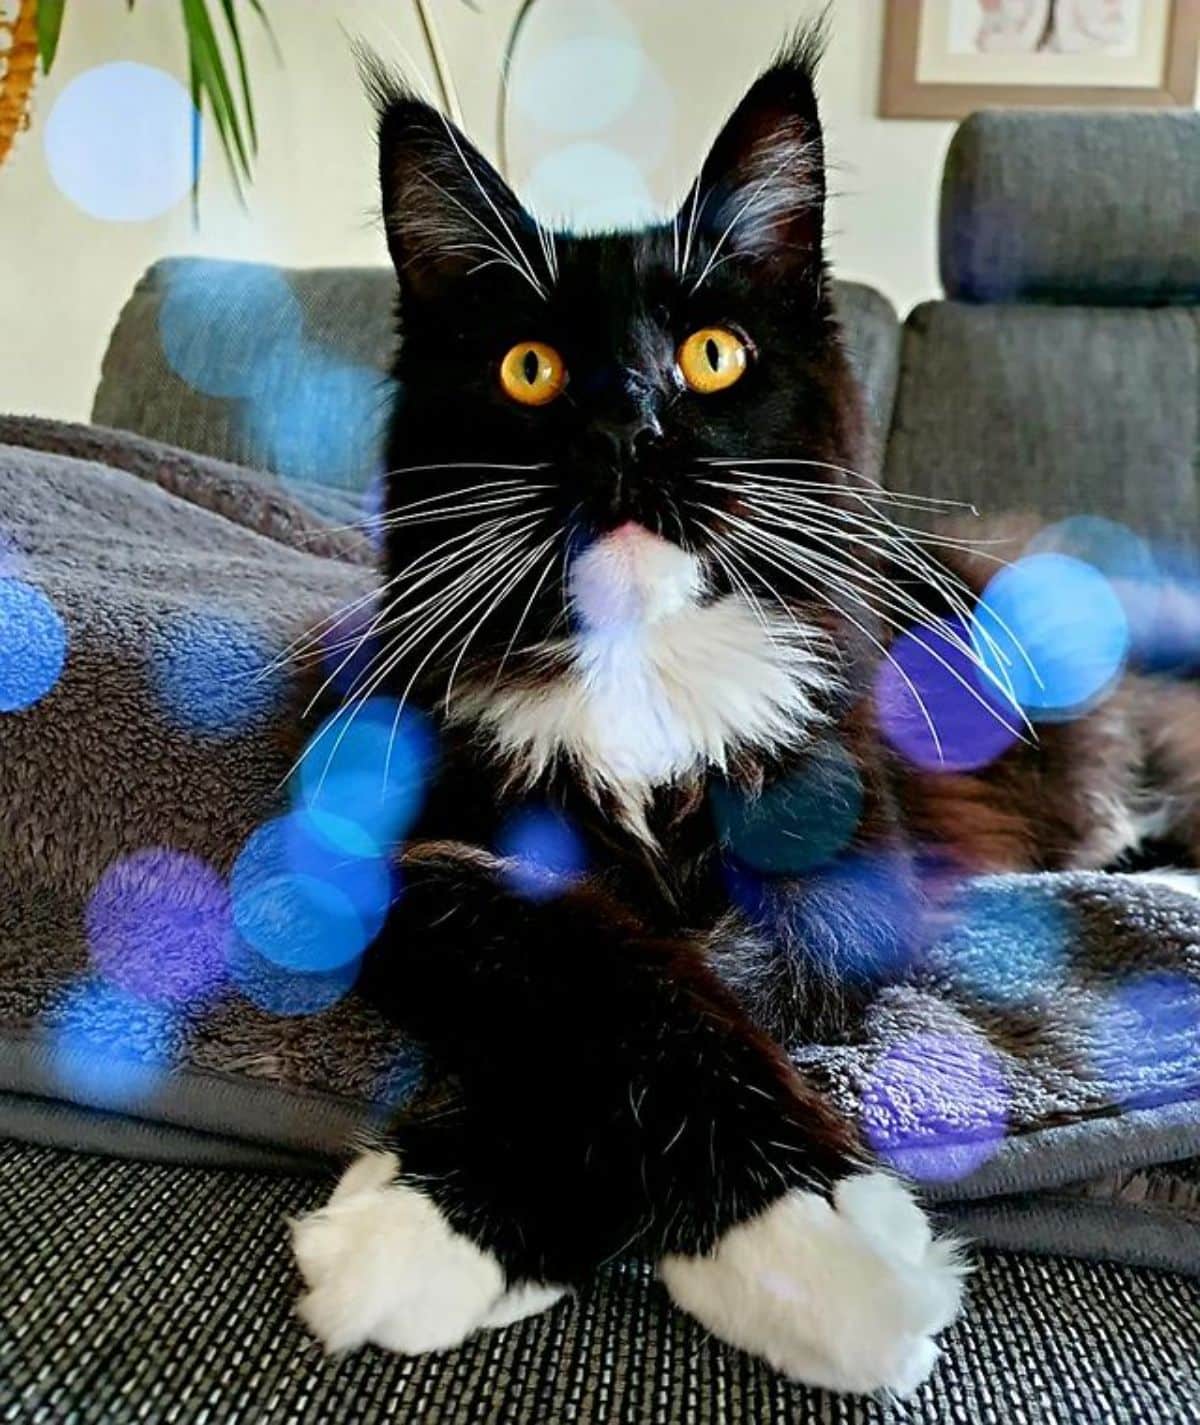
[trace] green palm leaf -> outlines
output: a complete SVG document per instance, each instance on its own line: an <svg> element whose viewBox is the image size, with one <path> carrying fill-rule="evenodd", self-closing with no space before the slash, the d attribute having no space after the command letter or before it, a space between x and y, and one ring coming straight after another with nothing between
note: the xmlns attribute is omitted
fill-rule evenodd
<svg viewBox="0 0 1200 1425"><path fill-rule="evenodd" d="M193 101L198 118L208 109L224 151L238 200L244 200L243 184L251 179L253 157L257 154L258 132L250 77L245 52L238 0L218 0L237 75L236 92L207 0L180 0L188 45L190 82ZM278 46L261 0L243 0L262 23L278 55ZM198 132L193 143L193 205L198 199L200 148Z"/></svg>
<svg viewBox="0 0 1200 1425"><path fill-rule="evenodd" d="M257 153L258 137L251 90L236 8L235 0L220 0L235 54L243 103L247 123L251 151Z"/></svg>
<svg viewBox="0 0 1200 1425"><path fill-rule="evenodd" d="M180 0L188 42L193 101L201 114L206 104L211 112L226 155L236 192L242 198L242 182L251 175L250 144L247 133L248 125L239 111L206 0ZM198 185L199 175L194 169L193 177L194 187Z"/></svg>
<svg viewBox="0 0 1200 1425"><path fill-rule="evenodd" d="M49 74L57 49L65 8L66 0L40 0L36 14L38 49L44 74Z"/></svg>

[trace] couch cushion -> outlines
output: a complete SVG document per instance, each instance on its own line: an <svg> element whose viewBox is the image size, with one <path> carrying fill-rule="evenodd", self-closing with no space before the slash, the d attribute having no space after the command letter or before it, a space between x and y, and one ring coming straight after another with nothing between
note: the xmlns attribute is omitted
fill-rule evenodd
<svg viewBox="0 0 1200 1425"><path fill-rule="evenodd" d="M92 420L252 467L273 470L298 482L362 490L377 472L390 388L387 373L396 339L395 279L387 268L297 270L201 258L176 258L158 262L142 277L122 311L104 357ZM839 284L836 297L853 359L866 388L875 450L881 449L894 394L900 331L894 309L878 292L857 284Z"/></svg>
<svg viewBox="0 0 1200 1425"><path fill-rule="evenodd" d="M1139 310L939 303L921 306L909 318L903 338L901 373L886 464L886 482L895 489L976 503L982 511L1035 511L1049 518L1088 512L1123 521L1146 533L1171 539L1200 529L1196 468L1200 439L1200 309Z"/></svg>
<svg viewBox="0 0 1200 1425"><path fill-rule="evenodd" d="M966 301L1019 300L1143 306L1200 300L1200 113L994 111L974 115L960 126L951 145L944 173L941 213L941 274L947 295Z"/></svg>
<svg viewBox="0 0 1200 1425"><path fill-rule="evenodd" d="M458 1350L406 1360L369 1347L340 1360L324 1359L291 1313L298 1284L287 1247L285 1219L327 1197L328 1185L288 1177L128 1163L0 1144L0 1169L8 1211L0 1216L0 1320L0 1418L28 1421L270 1421L277 1425L321 1425L333 1421L452 1425L669 1425L764 1425L778 1421L1000 1425L1033 1419L1154 1425L1195 1418L1200 1350L1200 1286L1191 1280L1141 1269L998 1253L982 1253L964 1317L943 1336L944 1355L933 1376L908 1403L839 1396L790 1384L760 1362L725 1346L671 1307L646 1266L631 1262L604 1273L579 1297L507 1330L480 1335Z"/></svg>
<svg viewBox="0 0 1200 1425"><path fill-rule="evenodd" d="M105 353L92 415L93 421L319 486L364 489L376 473L391 385L386 374L396 330L394 282L387 270L330 268L304 271L237 262L190 258L162 260L147 270L124 307Z"/></svg>

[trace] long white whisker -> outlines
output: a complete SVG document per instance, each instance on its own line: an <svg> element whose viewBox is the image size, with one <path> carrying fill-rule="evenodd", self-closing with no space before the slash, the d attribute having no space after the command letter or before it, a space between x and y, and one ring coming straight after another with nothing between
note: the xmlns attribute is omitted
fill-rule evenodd
<svg viewBox="0 0 1200 1425"><path fill-rule="evenodd" d="M861 579L869 586L873 600L918 624L930 627L930 612L914 597L894 582L881 578L878 570L848 551L840 550L816 530L803 529L806 538L833 552L831 557L822 556L806 548L802 557L829 572L842 577L844 588L846 579ZM946 626L939 629L940 636L970 662L975 669L998 688L1028 727L1028 721L1020 707L1011 679L1005 671L1003 678L980 655L977 647L968 639ZM776 541L775 547L793 554L799 553L788 541ZM905 631L905 625L887 617L886 622L899 631ZM971 619L968 611L958 615L965 620Z"/></svg>
<svg viewBox="0 0 1200 1425"><path fill-rule="evenodd" d="M810 578L806 578L795 571L782 568L756 550L744 540L739 540L739 545L757 558L767 558L768 562L809 589L812 594L843 617L869 641L894 668L912 695L921 713L929 732L940 760L945 760L939 733L920 693L907 673L881 641L850 614L833 603L826 595L820 585ZM788 608L787 603L754 566L739 556L735 556L753 577L761 579L770 587L783 607Z"/></svg>
<svg viewBox="0 0 1200 1425"><path fill-rule="evenodd" d="M973 502L890 489L884 486L878 478L856 469L825 461L794 457L738 458L701 458L703 463L717 468L754 467L757 477L766 480L783 480L790 484L794 482L794 477L783 477L762 473L760 467L796 467L824 470L861 482L868 488L870 500L910 503L914 508L949 509L963 510L978 518L980 512ZM814 488L827 489L828 485L821 485ZM867 492L855 490L859 495Z"/></svg>
<svg viewBox="0 0 1200 1425"><path fill-rule="evenodd" d="M701 481L721 488L750 490L762 497L782 502L799 502L837 518L875 523L917 538L926 543L974 553L990 544L1003 544L1012 542L1004 540L983 541L949 536L926 528L899 524L882 506L890 505L913 510L926 514L940 514L937 510L885 495L829 486L818 482L788 481L772 485L746 472L734 469L733 473L744 477L739 485L712 481ZM831 494L850 499L859 507L858 512L845 509L830 499Z"/></svg>
<svg viewBox="0 0 1200 1425"><path fill-rule="evenodd" d="M500 661L492 683L493 688L498 684L508 660L512 653L532 607L556 563L556 554L552 551L524 607ZM553 539L547 542L552 545Z"/></svg>
<svg viewBox="0 0 1200 1425"><path fill-rule="evenodd" d="M720 473L739 475L739 484L724 484L708 477L703 481L719 488L739 489L751 485L776 495L803 494L823 496L828 500L832 496L845 497L873 512L877 506L894 506L926 514L943 515L947 510L966 509L977 516L978 511L954 501L945 501L931 497L903 494L872 486L864 489L794 476L783 476L742 468L735 461Z"/></svg>
<svg viewBox="0 0 1200 1425"><path fill-rule="evenodd" d="M542 516L540 512L526 512L495 521L478 530L452 537L453 541L467 539L462 547L445 556L428 569L423 565L428 556L415 561L402 572L421 570L421 577L406 589L401 596L382 604L369 626L360 633L347 656L340 661L310 700L305 712L305 717L354 658L358 649L443 599L449 590L440 588L414 607L405 607L405 603L417 590L460 564L471 564L450 585L478 570L479 566L475 561L507 546L513 537L521 537L534 528ZM355 689L353 684L346 694L351 697Z"/></svg>
<svg viewBox="0 0 1200 1425"><path fill-rule="evenodd" d="M432 473L448 470L473 470L507 472L533 472L550 468L550 462L518 463L508 463L489 461L455 461L451 462L436 462L396 467L380 473L382 478L420 473Z"/></svg>
<svg viewBox="0 0 1200 1425"><path fill-rule="evenodd" d="M692 249L700 211L706 207L710 193L706 193L703 205L699 205L699 200L701 184L701 176L697 176L691 191L691 208L686 235L682 267L680 271L680 276L685 278L690 267Z"/></svg>
<svg viewBox="0 0 1200 1425"><path fill-rule="evenodd" d="M334 643L322 639L320 646L303 656L297 655L296 662L321 661L345 648L352 649L351 657L344 660L334 671L335 679L354 655L353 651L417 615L442 599L446 590L439 588L414 606L408 602L420 588L459 565L468 564L493 551L506 547L511 536L493 525L471 533L471 538L462 548L446 554L431 567L426 567L425 556L411 562L404 571L410 575L420 573L421 577L380 606L369 625ZM540 512L525 512L517 518L530 520L527 528L532 529L542 517ZM525 530L514 530L515 535Z"/></svg>
<svg viewBox="0 0 1200 1425"><path fill-rule="evenodd" d="M709 527L706 531L712 542L708 551L729 580L734 589L747 603L762 628L769 633L770 626L760 601L742 575L728 562L719 546L719 535Z"/></svg>
<svg viewBox="0 0 1200 1425"><path fill-rule="evenodd" d="M906 571L942 598L964 623L974 628L1000 666L995 670L972 654L972 659L992 681L1001 683L1006 697L1016 706L1017 700L1011 678L1006 671L1012 660L987 629L980 627L971 607L975 597L969 587L942 566L929 559L914 541L875 528L879 541L868 539L851 531L758 509L752 500L746 500L755 510L758 520L796 533L820 543L840 558L842 554L837 542L856 545L882 553L893 564ZM925 622L929 612L907 591L894 581L886 581L886 586ZM996 617L1034 676L1038 676L1027 653L1006 624ZM876 579L880 574L847 550L845 556ZM809 506L814 513L826 514L820 506Z"/></svg>
<svg viewBox="0 0 1200 1425"><path fill-rule="evenodd" d="M444 708L449 711L455 678L471 644L493 612L519 585L553 543L555 536L550 536L533 550L514 573L510 573L501 588L480 616L466 637L451 669L443 699Z"/></svg>
<svg viewBox="0 0 1200 1425"><path fill-rule="evenodd" d="M830 512L814 501L800 506L773 501L762 502L759 496L743 498L742 507L753 513L757 520L824 541L839 541L875 551L943 595L961 616L969 617L972 591L948 569L928 557L917 542L898 532L898 527L876 524L850 515L849 521L859 529L867 529L874 538L840 527L829 519ZM846 512L833 512L835 518Z"/></svg>
<svg viewBox="0 0 1200 1425"><path fill-rule="evenodd" d="M419 174L420 178L431 185L470 219L489 240L488 248L504 256L507 264L525 280L542 300L546 300L547 293L529 265L524 253L520 250L515 254L506 249L503 242L466 204L422 170ZM464 159L464 163L476 184L483 191L482 186ZM485 197L495 211L495 206L484 192Z"/></svg>
<svg viewBox="0 0 1200 1425"><path fill-rule="evenodd" d="M398 515L380 524L380 529L388 531L406 527L419 526L471 517L506 509L513 509L529 503L538 492L524 492L516 496L496 497L476 502Z"/></svg>
<svg viewBox="0 0 1200 1425"><path fill-rule="evenodd" d="M471 605L465 614L446 630L428 650L411 675L398 701L384 770L385 784L389 772L393 738L401 715L412 690L426 666L457 630L474 617L487 594L486 588L482 598ZM513 559L501 566L494 576L497 580L505 578L511 572L514 562L521 562L524 569L524 559L528 557L523 550L516 550Z"/></svg>
<svg viewBox="0 0 1200 1425"><path fill-rule="evenodd" d="M382 633L399 632L401 636L387 645L380 657L390 659L395 655L403 656L441 623L477 587L521 550L525 541L537 526L539 519L535 518L523 526L473 552L470 564L453 577L450 583L436 589L416 607L389 612L389 617L381 629Z"/></svg>
<svg viewBox="0 0 1200 1425"><path fill-rule="evenodd" d="M318 796L340 747L355 718L411 647L433 629L486 579L498 563L502 564L512 551L508 549L463 573L451 587L463 585L453 599L442 605L431 619L427 619L417 631L400 641L399 647L387 650L372 661L368 668L359 674L347 695L350 714L328 754L317 787ZM392 741L404 703L402 699L397 708L388 749L390 759ZM340 710L319 736L332 727L343 714ZM304 752L301 759L316 745L316 738ZM377 663L381 666L370 676Z"/></svg>
<svg viewBox="0 0 1200 1425"><path fill-rule="evenodd" d="M513 248L521 260L525 271L532 286L545 300L547 293L537 278L524 250L508 222L476 173L466 156L452 125L441 115L448 136L455 150L477 189L501 225Z"/></svg>
<svg viewBox="0 0 1200 1425"><path fill-rule="evenodd" d="M1015 737L1027 741L1023 733L1012 726L969 680L934 648L924 641L911 627L907 627L881 610L867 598L864 592L844 578L834 579L834 570L822 566L819 556L814 556L771 536L765 538L779 558L784 559L798 578L800 571L835 582L842 592L894 629L906 635L941 666L978 704ZM758 539L763 539L763 531L736 519L721 511L709 510L720 519L740 525L743 530ZM789 572L786 567L743 537L741 542L782 572ZM998 680L981 660L977 651L972 649L969 660L994 683ZM1029 731L1033 730L1022 710L1014 702L1014 708ZM734 537L737 530L729 530L730 538ZM899 670L899 664L892 658L893 665Z"/></svg>
<svg viewBox="0 0 1200 1425"><path fill-rule="evenodd" d="M756 186L750 196L730 221L721 235L700 275L691 288L689 295L694 295L709 276L725 243L741 220L783 169L787 165L795 161L796 155L790 152Z"/></svg>
<svg viewBox="0 0 1200 1425"><path fill-rule="evenodd" d="M800 629L804 627L793 609L771 581L766 578L760 571L751 567L744 558L739 557L738 548L717 530L706 526L706 532L713 544L712 552L716 554L719 547L728 558L735 561L753 577L759 579L766 587L771 596L779 605L782 612L796 628ZM761 605L744 576L738 575L743 587L746 591L746 596L761 610ZM731 565L727 572L734 572Z"/></svg>
<svg viewBox="0 0 1200 1425"><path fill-rule="evenodd" d="M482 483L457 489L446 490L419 500L410 501L367 516L360 520L338 525L324 525L318 530L303 533L304 540L315 540L328 533L383 528L397 515L441 502L452 508L454 502L467 496L487 492L514 494L520 492L542 492L555 488L549 484L527 485L524 481L509 480Z"/></svg>
<svg viewBox="0 0 1200 1425"><path fill-rule="evenodd" d="M871 502L885 497L886 492L869 496L857 491L841 491L861 504L865 513L857 514L828 503L829 486L789 479L779 483L779 488L761 488L755 478L734 470L745 479L743 484L705 480L699 482L738 494L745 505L755 506L755 500L802 516L808 512L822 516L822 532L835 537L850 537L829 522L836 521L867 531L886 543L888 559L913 574L942 597L964 620L972 621L971 607L977 596L952 569L926 555L926 547L960 550L1000 563L1004 562L981 551L980 542L951 539L895 522L886 512L874 508ZM1036 682L1041 686L1041 677L1015 633L998 615L993 617L1017 650ZM986 628L973 621L981 637L1002 669L1013 661ZM823 501L798 492L808 488L826 497ZM1012 697L1011 685L1005 691Z"/></svg>
<svg viewBox="0 0 1200 1425"><path fill-rule="evenodd" d="M1013 629L954 572L925 553L924 545L965 551L1004 564L1002 560L983 552L972 542L947 540L898 524L883 512L871 510L871 519L801 496L751 496L744 503L753 504L755 499L763 499L801 514L812 512L827 520L831 517L869 531L885 542L887 558L906 569L942 597L961 618L972 624L999 664L1004 667L1011 665L1011 658L972 612L973 603L988 607L989 616L1007 637L1039 687L1044 686L1041 676L1027 651ZM831 537L853 539L851 533L822 524L820 532ZM806 532L814 532L812 524L793 526ZM1011 684L1006 691L1015 702Z"/></svg>

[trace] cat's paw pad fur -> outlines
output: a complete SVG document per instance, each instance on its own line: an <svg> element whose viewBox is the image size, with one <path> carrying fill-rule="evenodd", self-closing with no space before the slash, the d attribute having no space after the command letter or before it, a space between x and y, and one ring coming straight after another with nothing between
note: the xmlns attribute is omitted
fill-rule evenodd
<svg viewBox="0 0 1200 1425"><path fill-rule="evenodd" d="M931 1373L939 1353L934 1337L957 1316L966 1269L956 1242L933 1239L927 1220L908 1192L887 1174L875 1172L847 1178L838 1185L832 1203L817 1194L794 1190L759 1216L728 1231L709 1257L665 1257L659 1272L674 1301L722 1339L757 1354L794 1379L835 1390L866 1393L884 1389L902 1398L912 1394Z"/></svg>
<svg viewBox="0 0 1200 1425"><path fill-rule="evenodd" d="M365 1153L348 1169L325 1206L292 1222L293 1250L307 1290L297 1305L298 1316L331 1354L370 1342L406 1355L455 1347L479 1328L501 1325L547 1307L562 1294L557 1289L523 1284L506 1292L504 1275L496 1258L453 1229L432 1200L416 1188L398 1180L399 1162L393 1153Z"/></svg>

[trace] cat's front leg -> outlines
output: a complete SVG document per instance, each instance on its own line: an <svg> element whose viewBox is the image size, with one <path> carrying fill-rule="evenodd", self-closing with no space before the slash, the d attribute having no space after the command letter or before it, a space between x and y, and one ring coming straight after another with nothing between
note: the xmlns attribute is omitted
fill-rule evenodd
<svg viewBox="0 0 1200 1425"><path fill-rule="evenodd" d="M512 890L503 864L462 846L412 852L405 902L373 953L365 987L377 1005L427 1045L446 1085L431 1110L390 1124L381 1151L356 1162L326 1207L295 1224L295 1251L308 1288L301 1315L331 1350L372 1341L407 1353L449 1347L474 1331L542 1308L605 1262L627 1251L654 1258L674 1299L726 1339L756 1352L798 1378L849 1389L912 1388L937 1355L931 1337L955 1310L959 1276L951 1249L931 1244L921 1213L892 1181L868 1172L849 1127L758 1030L712 973L699 943L653 940L598 887L580 884L549 900L531 901Z"/></svg>
<svg viewBox="0 0 1200 1425"><path fill-rule="evenodd" d="M939 1356L935 1338L958 1314L967 1267L959 1244L936 1236L911 1191L859 1149L817 1175L794 1172L823 1117L813 1109L814 1092L795 1071L793 1093L778 1104L779 1119L769 1136L757 1128L739 1141L750 1165L759 1158L779 1180L778 1193L759 1213L735 1218L709 1252L667 1254L659 1273L675 1301L723 1339L757 1353L794 1378L836 1390L908 1395L928 1376ZM776 880L745 896L757 913L753 919L730 912L707 937L708 961L784 1042L810 1041L814 1032L842 1033L850 1002L908 961L909 942L919 921L916 888L898 860L882 874Z"/></svg>

